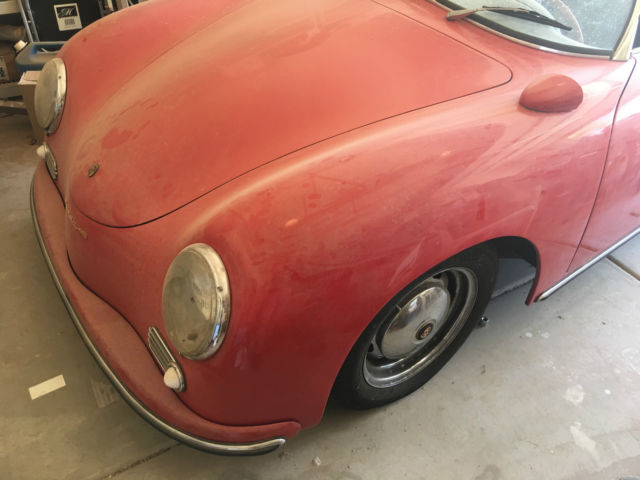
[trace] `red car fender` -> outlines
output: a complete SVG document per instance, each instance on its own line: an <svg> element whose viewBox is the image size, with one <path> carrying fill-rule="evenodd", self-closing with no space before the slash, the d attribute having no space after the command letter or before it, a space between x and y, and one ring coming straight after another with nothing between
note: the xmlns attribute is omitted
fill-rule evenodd
<svg viewBox="0 0 640 480"><path fill-rule="evenodd" d="M100 226L83 218L89 241L70 231L68 235L69 256L77 273L94 291L111 302L144 336L149 325L161 325L160 301L163 276L176 253L190 243L203 242L215 247L229 271L232 301L230 329L221 348L212 358L201 362L182 360L189 387L180 397L198 414L224 424L245 425L293 418L308 427L319 421L336 375L352 344L380 308L409 282L443 260L471 246L506 235L527 238L539 251L541 264L536 293L563 277L583 232L598 186L612 118L607 102L614 103L624 83L625 64L618 64L611 75L594 75L594 81L610 83L607 93L587 93L578 113L546 115L528 111L518 105L519 91L507 86L412 113L345 134L266 165L215 190L170 215L140 227L117 229ZM103 261L95 257L116 243L119 249ZM130 264L137 267L124 275Z"/></svg>
<svg viewBox="0 0 640 480"><path fill-rule="evenodd" d="M473 245L505 236L523 237L533 244L539 253L538 279L529 300L564 277L585 229L602 174L615 108L631 69L631 64L557 56L516 45L472 27L469 39L496 49L492 56L512 69L514 78L506 85L371 124L300 150L251 171L155 221L131 228L109 228L87 219L72 203L68 213L86 234L86 239L68 224L67 247L74 270L85 284L124 315L144 339L149 326L161 326L161 297L164 274L176 254L189 243L204 242L215 248L225 263L230 279L232 302L230 328L221 349L211 358L200 362L181 359L187 381L187 390L179 395L186 404L201 416L226 425L250 425L293 419L308 427L319 421L338 370L354 342L375 314L403 287L441 261ZM548 73L566 75L579 82L585 93L583 102L574 112L547 114L529 111L518 105L521 92L536 76ZM458 36L469 27L461 23L440 27L449 34ZM63 118L63 122L80 122L81 118Z"/></svg>

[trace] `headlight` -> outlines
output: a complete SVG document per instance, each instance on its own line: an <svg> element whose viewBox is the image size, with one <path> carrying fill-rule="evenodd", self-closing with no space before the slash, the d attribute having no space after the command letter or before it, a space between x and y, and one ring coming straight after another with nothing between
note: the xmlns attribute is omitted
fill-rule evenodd
<svg viewBox="0 0 640 480"><path fill-rule="evenodd" d="M204 244L193 244L182 250L173 261L165 277L162 298L162 310L165 329L171 342L181 355L196 360L208 358L215 353L222 343L228 326L230 310L230 292L227 274L221 259L212 248Z"/></svg>
<svg viewBox="0 0 640 480"><path fill-rule="evenodd" d="M60 122L64 107L66 95L66 71L64 63L60 58L54 58L45 64L40 74L38 82L35 91L35 110L36 118L40 126L50 134L55 132Z"/></svg>

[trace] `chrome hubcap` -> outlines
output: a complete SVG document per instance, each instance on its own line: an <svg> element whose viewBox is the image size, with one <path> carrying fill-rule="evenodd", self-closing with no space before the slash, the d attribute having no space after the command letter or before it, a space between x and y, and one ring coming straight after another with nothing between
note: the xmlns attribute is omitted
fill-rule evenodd
<svg viewBox="0 0 640 480"><path fill-rule="evenodd" d="M464 268L451 268L438 273L430 277L422 283L420 291L402 305L397 306L390 315L388 321L382 323L372 340L363 368L364 377L371 386L379 388L389 387L403 382L415 375L435 360L455 339L464 325L475 303L477 292L477 278L471 270Z"/></svg>
<svg viewBox="0 0 640 480"><path fill-rule="evenodd" d="M435 281L433 285L417 295L399 311L383 334L380 344L381 353L388 359L401 359L414 352L436 335L445 322L450 302L450 295L446 289Z"/></svg>

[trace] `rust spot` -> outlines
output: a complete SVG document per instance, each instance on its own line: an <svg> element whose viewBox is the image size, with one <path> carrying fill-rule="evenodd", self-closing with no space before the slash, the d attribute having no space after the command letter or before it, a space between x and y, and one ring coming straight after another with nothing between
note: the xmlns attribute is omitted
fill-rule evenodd
<svg viewBox="0 0 640 480"><path fill-rule="evenodd" d="M74 229L78 231L81 236L86 240L88 238L88 234L82 229L79 227L72 215L70 209L69 204L67 204L65 208L65 211L68 218L70 222Z"/></svg>

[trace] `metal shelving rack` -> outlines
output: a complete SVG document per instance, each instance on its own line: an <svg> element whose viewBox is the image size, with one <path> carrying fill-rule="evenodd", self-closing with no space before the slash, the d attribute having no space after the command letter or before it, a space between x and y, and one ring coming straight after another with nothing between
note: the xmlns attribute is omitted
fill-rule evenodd
<svg viewBox="0 0 640 480"><path fill-rule="evenodd" d="M29 0L5 0L0 2L0 15L20 14L23 24L25 28L27 37L30 42L39 41L38 33L34 22ZM5 113L24 112L25 108L23 101L5 100L8 98L21 96L17 81L0 85L0 112Z"/></svg>
<svg viewBox="0 0 640 480"><path fill-rule="evenodd" d="M33 17L29 0L5 0L0 2L0 15L15 14L19 13L21 16L23 24L26 30L27 35L29 42L40 41Z"/></svg>
<svg viewBox="0 0 640 480"><path fill-rule="evenodd" d="M20 12L26 31L29 42L39 41L39 37L37 29L34 21L32 12L29 0L15 0L17 1Z"/></svg>

